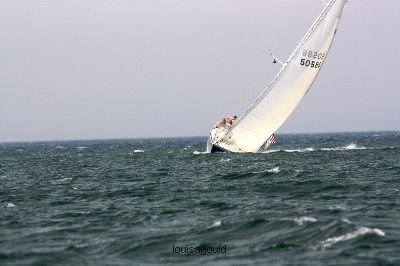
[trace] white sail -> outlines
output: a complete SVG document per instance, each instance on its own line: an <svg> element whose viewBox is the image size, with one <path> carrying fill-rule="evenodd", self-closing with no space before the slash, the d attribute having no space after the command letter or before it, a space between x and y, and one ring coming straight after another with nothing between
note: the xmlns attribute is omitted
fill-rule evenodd
<svg viewBox="0 0 400 266"><path fill-rule="evenodd" d="M324 62L332 44L344 6L347 0L331 0L327 5L283 66L275 78L252 105L216 144L223 149L234 152L257 152L267 139L271 135L284 123L300 102L311 86L319 72Z"/></svg>

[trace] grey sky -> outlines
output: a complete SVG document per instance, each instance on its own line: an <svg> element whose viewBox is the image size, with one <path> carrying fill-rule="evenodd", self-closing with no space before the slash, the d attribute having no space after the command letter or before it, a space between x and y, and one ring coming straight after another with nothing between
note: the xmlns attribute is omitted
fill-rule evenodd
<svg viewBox="0 0 400 266"><path fill-rule="evenodd" d="M132 137L205 136L213 124L223 116L234 114L240 115L255 99L278 72L279 66L271 63L270 51L283 60L287 58L323 7L321 0L156 0L152 1L126 0L0 0L0 141L111 138ZM350 0L344 12L338 33L327 61L308 95L279 132L311 132L389 130L400 130L400 89L399 82L400 42L399 19L400 0Z"/></svg>

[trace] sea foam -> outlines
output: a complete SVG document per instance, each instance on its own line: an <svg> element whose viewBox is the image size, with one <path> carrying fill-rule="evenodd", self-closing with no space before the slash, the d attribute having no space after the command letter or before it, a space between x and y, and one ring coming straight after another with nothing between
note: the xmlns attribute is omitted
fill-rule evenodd
<svg viewBox="0 0 400 266"><path fill-rule="evenodd" d="M290 153L297 152L301 153L306 152L311 152L315 151L315 149L311 147L307 148L301 149L287 149L282 151Z"/></svg>
<svg viewBox="0 0 400 266"><path fill-rule="evenodd" d="M381 230L376 228L361 227L356 230L352 232L342 235L336 237L332 237L325 240L321 242L321 246L325 248L333 245L339 242L341 242L356 238L357 237L368 234L374 234L380 236L385 236L385 232Z"/></svg>
<svg viewBox="0 0 400 266"><path fill-rule="evenodd" d="M205 154L208 152L204 151L205 152L194 151L193 154L196 155Z"/></svg>
<svg viewBox="0 0 400 266"><path fill-rule="evenodd" d="M359 146L353 143L351 143L345 146L330 148L321 148L322 151L337 151L354 150L362 150L367 148L363 146Z"/></svg>
<svg viewBox="0 0 400 266"><path fill-rule="evenodd" d="M319 221L315 218L313 217L303 216L305 217L296 218L294 219L295 223L301 226L305 223L308 222L315 222Z"/></svg>
<svg viewBox="0 0 400 266"><path fill-rule="evenodd" d="M278 173L282 170L279 169L279 166L275 167L271 169L267 169L262 171L257 171L253 172L253 174L266 173L264 172L273 173Z"/></svg>
<svg viewBox="0 0 400 266"><path fill-rule="evenodd" d="M213 228L218 227L222 225L222 221L220 220L215 221L212 225L211 225L207 228Z"/></svg>
<svg viewBox="0 0 400 266"><path fill-rule="evenodd" d="M17 206L15 204L11 203L7 203L6 207L9 208L14 208Z"/></svg>

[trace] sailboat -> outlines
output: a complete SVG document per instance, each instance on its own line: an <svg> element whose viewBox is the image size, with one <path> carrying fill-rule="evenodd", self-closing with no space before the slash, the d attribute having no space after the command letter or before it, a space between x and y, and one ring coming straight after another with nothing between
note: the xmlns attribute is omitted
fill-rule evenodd
<svg viewBox="0 0 400 266"><path fill-rule="evenodd" d="M338 25L345 5L348 0L331 0L327 3L324 1L326 6L289 57L286 62L282 63L282 67L276 76L262 93L243 115L239 117L235 123L231 125L226 124L223 126L216 125L211 131L207 143L207 152L211 153L218 152L236 152L240 153L247 152L259 152L269 145L268 141L293 112L310 88L322 67L326 59L337 31Z"/></svg>

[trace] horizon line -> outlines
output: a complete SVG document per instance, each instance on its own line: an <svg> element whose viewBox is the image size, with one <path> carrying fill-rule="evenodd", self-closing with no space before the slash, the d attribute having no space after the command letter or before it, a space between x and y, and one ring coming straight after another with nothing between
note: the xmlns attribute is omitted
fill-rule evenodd
<svg viewBox="0 0 400 266"><path fill-rule="evenodd" d="M202 137L207 138L207 135L201 135L203 136L197 135L198 136L192 135L194 136L171 136L137 137L127 137L93 138L86 138L78 139L80 138L63 139L59 139L25 140L18 140L0 141L0 144L13 143L32 143L53 142L61 142L84 141L96 141L119 140L139 140L162 139L185 138L198 138ZM304 135L308 134L312 135L313 134L331 134L335 133L338 134L361 133L367 133L390 132L400 132L400 130L366 130L362 131L331 131L309 132L288 132L276 133L276 135L297 135L304 134Z"/></svg>

